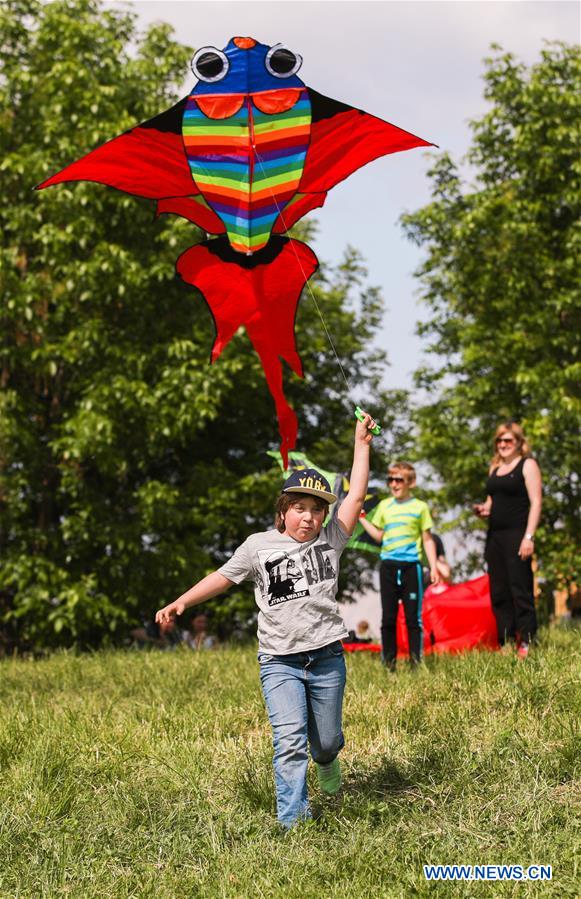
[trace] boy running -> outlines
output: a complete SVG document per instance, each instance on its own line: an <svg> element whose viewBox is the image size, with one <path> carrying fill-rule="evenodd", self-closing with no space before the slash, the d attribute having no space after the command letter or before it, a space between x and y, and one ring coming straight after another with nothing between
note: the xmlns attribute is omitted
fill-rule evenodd
<svg viewBox="0 0 581 899"><path fill-rule="evenodd" d="M369 470L369 447L375 422L367 415L356 425L353 463L349 492L332 520L323 528L330 504L337 500L325 478L314 469L297 470L287 479L276 503L275 529L250 535L228 562L196 584L174 602L157 612L156 621L165 622L248 578L254 582L256 602L259 608L258 625L260 678L273 734L274 765L278 818L285 829L311 816L307 793L308 747L316 766L320 788L329 795L336 794L342 785L338 754L343 746L342 705L346 676L341 640L348 636L336 602L339 558L358 520L366 494Z"/></svg>

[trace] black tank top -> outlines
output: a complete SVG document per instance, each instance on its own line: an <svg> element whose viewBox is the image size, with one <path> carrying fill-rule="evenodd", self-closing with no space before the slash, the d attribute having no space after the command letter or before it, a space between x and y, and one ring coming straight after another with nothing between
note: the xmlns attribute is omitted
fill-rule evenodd
<svg viewBox="0 0 581 899"><path fill-rule="evenodd" d="M526 529L530 505L523 472L524 459L521 459L514 469L506 475L498 476L496 467L489 475L486 486L487 493L492 499L492 505L489 520L489 531L504 530L521 528Z"/></svg>

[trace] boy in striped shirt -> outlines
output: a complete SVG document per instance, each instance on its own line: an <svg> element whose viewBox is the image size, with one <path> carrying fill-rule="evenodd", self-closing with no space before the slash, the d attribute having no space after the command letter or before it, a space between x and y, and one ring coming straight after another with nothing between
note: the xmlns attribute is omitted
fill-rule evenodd
<svg viewBox="0 0 581 899"><path fill-rule="evenodd" d="M427 504L413 497L411 492L417 480L414 466L406 462L395 462L389 467L387 480L392 496L381 501L373 511L371 521L362 517L360 521L363 527L381 546L380 584L382 608L382 661L391 670L395 670L397 650L396 635L396 625L399 601L403 603L408 634L411 663L416 664L421 660L423 637L422 614L423 584L422 571L422 545L428 560L431 584L439 584L436 549L430 530L433 524Z"/></svg>

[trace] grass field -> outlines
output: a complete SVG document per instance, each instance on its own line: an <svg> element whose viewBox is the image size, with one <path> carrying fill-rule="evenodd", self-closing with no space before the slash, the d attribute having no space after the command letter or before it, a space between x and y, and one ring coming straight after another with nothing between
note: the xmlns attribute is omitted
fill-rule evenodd
<svg viewBox="0 0 581 899"><path fill-rule="evenodd" d="M579 632L557 629L543 633L540 647L525 664L510 656L486 652L430 659L422 670L389 675L367 653L348 658L349 678L345 712L346 747L342 755L345 785L342 797L324 802L311 782L317 819L282 835L275 821L269 728L259 688L255 651L249 649L164 653L114 652L83 656L59 655L43 661L6 660L0 664L0 897L283 897L330 897L501 896L579 896L574 857L578 810ZM427 883L421 866L428 863L553 865L552 883Z"/></svg>

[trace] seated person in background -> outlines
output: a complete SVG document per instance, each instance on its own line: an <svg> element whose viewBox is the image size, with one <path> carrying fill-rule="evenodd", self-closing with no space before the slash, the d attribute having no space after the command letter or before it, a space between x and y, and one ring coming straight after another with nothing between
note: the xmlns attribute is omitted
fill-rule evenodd
<svg viewBox="0 0 581 899"><path fill-rule="evenodd" d="M182 636L175 624L175 621L169 622L158 623L154 621L146 620L141 627L132 629L130 633L132 638L140 649L149 645L162 649L171 649L178 645L182 640Z"/></svg>
<svg viewBox="0 0 581 899"><path fill-rule="evenodd" d="M189 630L182 630L182 638L185 644L190 648L194 650L215 648L217 644L216 637L208 633L208 625L209 619L207 613L200 611L193 616Z"/></svg>
<svg viewBox="0 0 581 899"><path fill-rule="evenodd" d="M345 642L350 643L362 643L367 644L372 642L369 626L369 622L365 620L362 620L357 623L355 630L349 630L349 636Z"/></svg>

